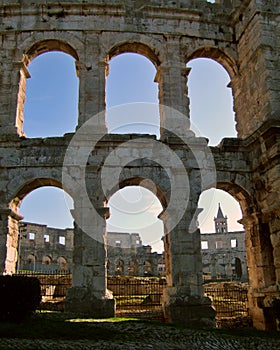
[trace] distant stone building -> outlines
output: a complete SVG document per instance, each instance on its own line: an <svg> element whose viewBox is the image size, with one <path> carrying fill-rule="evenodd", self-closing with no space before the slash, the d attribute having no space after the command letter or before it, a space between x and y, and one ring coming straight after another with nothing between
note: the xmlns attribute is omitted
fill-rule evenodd
<svg viewBox="0 0 280 350"><path fill-rule="evenodd" d="M44 225L26 222L22 222L20 228L20 237L18 266L18 270L26 270L48 272L66 270L72 271L73 237L73 229L63 229L51 228ZM108 274L113 275L155 276L164 275L164 264L163 255L156 252L152 252L152 247L143 245L139 233L115 233L108 232L107 237L107 247L108 251L107 268Z"/></svg>
<svg viewBox="0 0 280 350"><path fill-rule="evenodd" d="M43 271L66 270L72 271L73 233L73 229L63 229L51 228L44 225L22 222L20 228L19 262L18 268L22 270ZM227 217L223 215L222 209L219 204L217 216L214 218L215 226L215 233L205 233L201 234L201 241L203 268L204 280L229 279L247 281L248 278L246 260L245 236L244 231L228 232ZM108 232L107 237L107 249L108 253L107 264L107 271L109 275L154 276L165 276L165 265L164 254L153 252L151 245L143 245L141 238L139 233Z"/></svg>
<svg viewBox="0 0 280 350"><path fill-rule="evenodd" d="M109 275L120 275L143 276L153 276L164 275L165 271L165 267L163 255L156 252L152 252L152 247L149 245L143 245L139 233L122 233L108 232L107 245L108 253L107 270Z"/></svg>
<svg viewBox="0 0 280 350"><path fill-rule="evenodd" d="M73 242L73 229L65 229L51 228L44 225L26 222L21 222L19 230L18 260L17 267L18 270L44 271L65 270L71 270L72 266Z"/></svg>
<svg viewBox="0 0 280 350"><path fill-rule="evenodd" d="M246 281L248 280L248 276L246 260L245 233L244 231L240 231L228 232L227 216L224 216L219 203L217 217L214 218L215 226L215 233L205 233L201 234L202 261L203 263L203 275L205 280L228 279Z"/></svg>

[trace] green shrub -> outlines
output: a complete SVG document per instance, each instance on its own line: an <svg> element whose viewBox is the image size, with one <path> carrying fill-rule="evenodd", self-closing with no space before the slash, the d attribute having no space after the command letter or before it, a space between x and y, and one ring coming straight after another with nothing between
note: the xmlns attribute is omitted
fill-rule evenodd
<svg viewBox="0 0 280 350"><path fill-rule="evenodd" d="M0 276L0 322L21 322L33 312L37 309L40 303L41 299L40 283L38 279L34 277L18 276L5 276Z"/></svg>

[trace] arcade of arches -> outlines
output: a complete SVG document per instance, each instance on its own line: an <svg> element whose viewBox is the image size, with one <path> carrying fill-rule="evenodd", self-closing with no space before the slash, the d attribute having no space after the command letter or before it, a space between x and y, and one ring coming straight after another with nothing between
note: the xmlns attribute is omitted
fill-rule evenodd
<svg viewBox="0 0 280 350"><path fill-rule="evenodd" d="M2 273L14 273L16 264L20 202L29 192L42 186L55 186L64 189L74 200L73 216L75 220L73 283L66 300L66 310L88 312L97 317L109 317L114 315L114 299L106 287L106 247L104 243L108 210L104 205L108 197L117 190L118 185L136 185L148 178L145 186L156 194L164 209L160 217L164 224L168 284L163 297L163 307L168 321L196 325L215 325L215 314L210 301L203 293L200 233L196 226L197 206L200 193L213 186L225 190L237 199L242 209L242 223L245 229L250 288L249 293L249 308L255 327L261 329L277 328L272 300L280 297L280 251L279 102L279 5L274 0L221 0L211 3L205 0L115 1L62 1L44 1L1 1L1 16L0 139L1 144L0 267ZM35 57L49 51L59 51L69 54L75 59L79 85L79 110L77 132L60 137L28 139L23 132L26 79L30 77L27 66ZM107 134L105 119L105 94L109 60L119 53L133 52L146 56L155 66L159 92L160 112L160 141L153 136L131 134L121 135ZM216 147L207 147L207 139L196 137L189 127L188 70L185 65L191 60L200 57L212 58L224 66L230 75L234 104L237 138L225 139ZM104 192L101 183L101 176L108 186ZM81 188L79 181L81 175L85 179ZM93 138L99 141L93 145Z"/></svg>

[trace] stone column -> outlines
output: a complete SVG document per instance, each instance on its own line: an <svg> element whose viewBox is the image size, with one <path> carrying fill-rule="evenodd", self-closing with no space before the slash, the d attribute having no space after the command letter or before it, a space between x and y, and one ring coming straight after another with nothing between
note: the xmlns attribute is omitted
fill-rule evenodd
<svg viewBox="0 0 280 350"><path fill-rule="evenodd" d="M246 247L249 282L250 287L248 295L249 301L249 309L253 320L253 324L255 328L263 330L272 329L276 329L276 321L272 306L272 302L275 297L279 298L280 294L276 284L276 274L273 244L277 244L276 242L272 242L269 224L262 221L258 214L252 214L242 219L246 232Z"/></svg>
<svg viewBox="0 0 280 350"><path fill-rule="evenodd" d="M187 79L190 69L186 68L186 64L183 56L180 52L180 40L171 36L167 38L166 51L167 60L162 63L158 69L155 80L159 85L160 120L161 125L161 138L164 139L172 132L179 136L185 136L190 133L189 126L190 128L189 113L189 100L187 94Z"/></svg>
<svg viewBox="0 0 280 350"><path fill-rule="evenodd" d="M273 213L270 217L269 223L270 227L271 237L271 241L273 249L273 255L275 272L276 284L280 285L280 213Z"/></svg>
<svg viewBox="0 0 280 350"><path fill-rule="evenodd" d="M0 212L0 273L7 274L12 274L16 272L16 265L18 254L17 255L18 241L18 221L24 218L23 217L9 209L2 209Z"/></svg>
<svg viewBox="0 0 280 350"><path fill-rule="evenodd" d="M215 312L211 305L211 301L208 297L204 296L202 270L201 241L199 229L192 230L190 226L195 209L193 210L188 210L180 222L169 234L165 236L165 250L167 281L167 285L163 295L163 306L166 319L171 322L195 326L215 326ZM165 222L169 219L161 215L161 217Z"/></svg>
<svg viewBox="0 0 280 350"><path fill-rule="evenodd" d="M0 116L0 134L10 135L13 134L23 136L22 126L23 122L23 111L25 98L26 78L29 78L30 76L26 67L23 62L12 62L12 58L11 61L7 62L4 60L1 65L0 92L0 101L1 105Z"/></svg>
<svg viewBox="0 0 280 350"><path fill-rule="evenodd" d="M17 87L18 90L17 95L17 101L15 121L15 125L19 136L26 136L23 130L24 116L24 105L26 98L26 79L30 78L31 77L27 67L24 62L15 62L14 65L15 69L20 71L19 72L20 78L18 84L13 84L14 88ZM15 90L13 96L16 92Z"/></svg>
<svg viewBox="0 0 280 350"><path fill-rule="evenodd" d="M78 128L82 126L88 120L93 117L95 121L96 129L96 134L103 134L107 133L105 118L105 111L106 107L105 100L105 85L108 67L108 64L104 61L100 61L97 60L90 65L79 62L76 62L77 72L79 79L79 113Z"/></svg>
<svg viewBox="0 0 280 350"><path fill-rule="evenodd" d="M72 288L68 290L65 303L65 311L84 313L96 318L114 317L115 313L115 301L111 293L107 289L106 252L106 247L104 243L104 236L106 232L106 225L105 218L108 212L107 208L100 208L99 211L105 220L97 220L93 222L92 218L88 218L89 222L88 225L84 222L87 233L76 225L74 229L74 241L73 264L73 277Z"/></svg>

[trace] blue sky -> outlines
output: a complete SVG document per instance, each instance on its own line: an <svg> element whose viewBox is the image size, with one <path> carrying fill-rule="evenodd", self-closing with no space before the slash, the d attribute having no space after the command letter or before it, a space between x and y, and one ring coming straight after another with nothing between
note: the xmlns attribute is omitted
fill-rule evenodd
<svg viewBox="0 0 280 350"><path fill-rule="evenodd" d="M27 83L27 97L25 105L25 115L24 130L28 137L37 137L60 136L67 132L74 132L77 123L78 107L78 80L75 73L74 60L68 55L61 53L48 53L38 57L30 64L29 69L31 76ZM224 69L217 63L211 60L198 59L190 62L188 66L192 68L188 83L190 101L192 128L199 135L208 137L211 145L216 145L224 137L235 137L231 90L226 87L229 82L229 77ZM161 249L162 223L156 218L162 209L158 199L147 191L136 188L126 188L112 196L109 203L111 214L108 224L108 230L115 231L140 232L145 244L152 244L155 249ZM158 87L154 82L155 68L145 57L134 54L125 54L113 58L110 63L110 73L107 80L107 92L106 99L108 108L125 103L138 102L158 103ZM52 188L41 188L28 195L23 201L20 211L27 221L42 223L54 227L71 227L73 220L69 212L71 205L71 200L60 190ZM199 206L205 208L199 219L201 232L214 232L213 219L217 212L218 202L221 203L223 211L229 218L229 230L239 230L243 227L235 222L242 217L239 206L226 192L210 190L201 195ZM109 115L107 122L110 131L114 128L113 115ZM157 122L159 117L155 108L150 118ZM151 132L144 128L143 132Z"/></svg>

